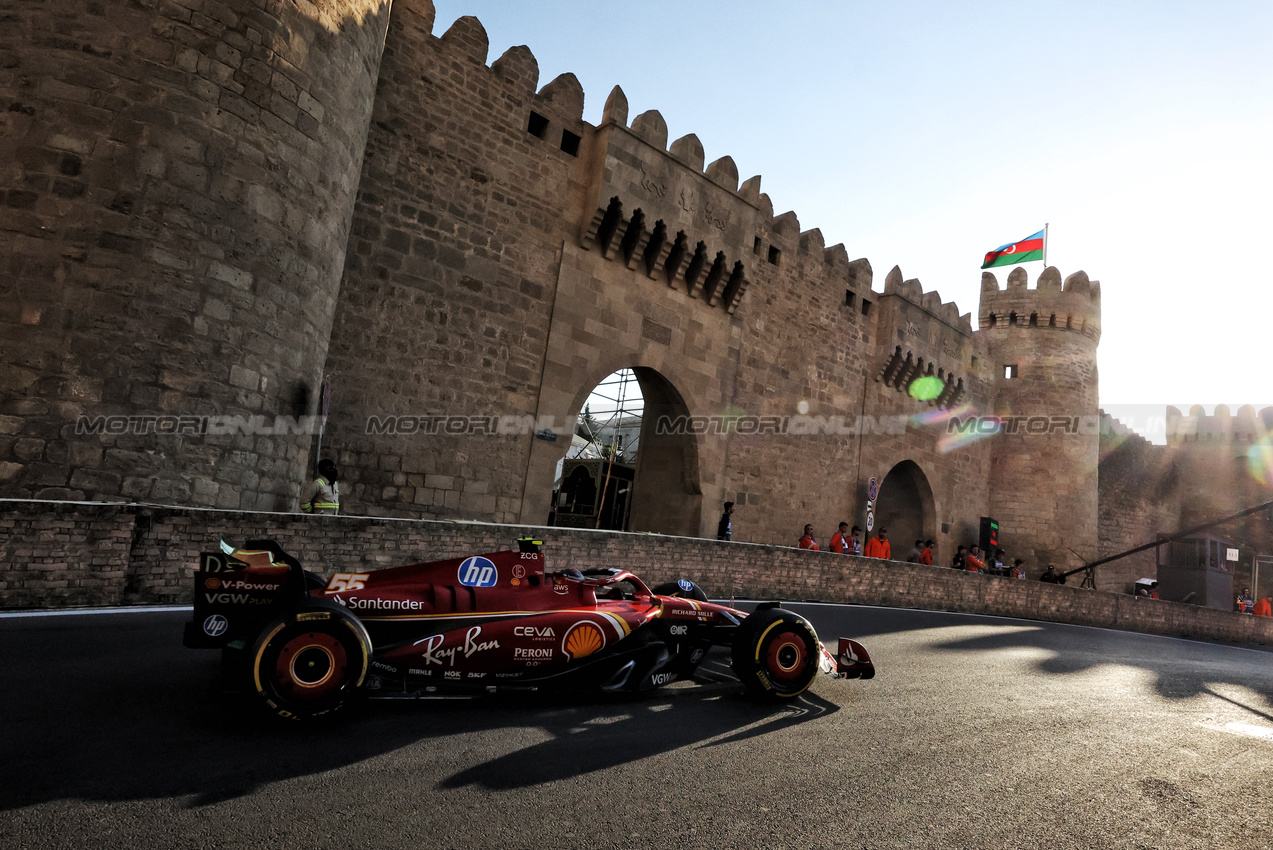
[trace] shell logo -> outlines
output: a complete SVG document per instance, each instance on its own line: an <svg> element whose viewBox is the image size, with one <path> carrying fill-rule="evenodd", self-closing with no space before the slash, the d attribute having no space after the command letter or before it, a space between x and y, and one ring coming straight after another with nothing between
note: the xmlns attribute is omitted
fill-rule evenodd
<svg viewBox="0 0 1273 850"><path fill-rule="evenodd" d="M206 579L204 584L205 588L210 589L215 589L219 587L220 583L219 579L214 577Z"/></svg>
<svg viewBox="0 0 1273 850"><path fill-rule="evenodd" d="M594 623L587 621L582 621L573 625L566 633L563 639L563 650L571 660L577 660L593 654L605 646L605 638L601 629Z"/></svg>

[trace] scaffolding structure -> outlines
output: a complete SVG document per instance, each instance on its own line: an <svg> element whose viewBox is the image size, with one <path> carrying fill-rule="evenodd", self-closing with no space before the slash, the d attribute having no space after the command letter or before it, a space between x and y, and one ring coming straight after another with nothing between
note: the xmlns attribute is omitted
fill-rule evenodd
<svg viewBox="0 0 1273 850"><path fill-rule="evenodd" d="M605 459L630 465L635 464L639 442L641 421L644 411L644 401L634 372L630 369L621 369L604 378L591 393L576 423L574 433L579 439L573 441L566 458Z"/></svg>
<svg viewBox="0 0 1273 850"><path fill-rule="evenodd" d="M644 405L638 381L632 369L622 369L606 377L590 394L572 432L572 443L558 469L554 489L554 509L549 523L555 525L627 530Z"/></svg>

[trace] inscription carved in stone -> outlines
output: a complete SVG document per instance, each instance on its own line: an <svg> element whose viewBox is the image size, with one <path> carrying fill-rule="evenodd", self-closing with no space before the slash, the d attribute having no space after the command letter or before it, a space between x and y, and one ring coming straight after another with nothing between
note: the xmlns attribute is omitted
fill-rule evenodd
<svg viewBox="0 0 1273 850"><path fill-rule="evenodd" d="M639 182L640 186L648 192L653 195L660 198L666 195L668 188L666 183L657 182L651 178L645 168L643 163L640 167L642 177Z"/></svg>

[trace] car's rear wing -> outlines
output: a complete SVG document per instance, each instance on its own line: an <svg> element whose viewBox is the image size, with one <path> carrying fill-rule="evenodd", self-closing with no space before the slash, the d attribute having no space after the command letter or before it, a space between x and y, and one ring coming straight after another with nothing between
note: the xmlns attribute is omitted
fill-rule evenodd
<svg viewBox="0 0 1273 850"><path fill-rule="evenodd" d="M303 597L307 592L306 574L299 561L287 553L273 540L257 539L248 541L238 549L222 542L220 551L200 553L198 569L194 575L193 618L185 627L183 642L189 648L220 648L254 634L284 601Z"/></svg>

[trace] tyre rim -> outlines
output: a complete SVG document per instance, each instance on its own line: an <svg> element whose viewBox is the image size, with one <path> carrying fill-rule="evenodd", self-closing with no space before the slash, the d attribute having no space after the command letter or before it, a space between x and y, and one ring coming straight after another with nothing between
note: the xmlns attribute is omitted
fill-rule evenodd
<svg viewBox="0 0 1273 850"><path fill-rule="evenodd" d="M767 666L770 677L778 681L787 682L798 679L804 670L807 655L805 643L799 635L791 632L784 632L775 636L769 645L767 653Z"/></svg>
<svg viewBox="0 0 1273 850"><path fill-rule="evenodd" d="M334 636L318 633L311 633L297 636L285 644L280 652L276 665L277 680L292 696L306 698L320 697L339 689L347 663L346 653L342 644Z"/></svg>

